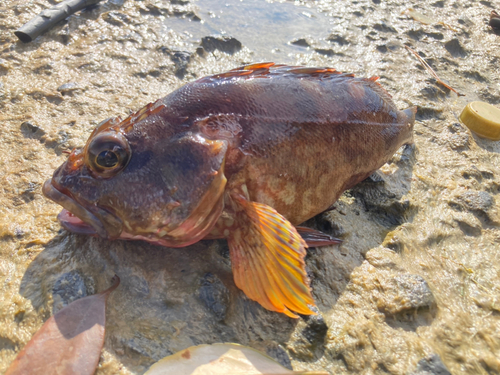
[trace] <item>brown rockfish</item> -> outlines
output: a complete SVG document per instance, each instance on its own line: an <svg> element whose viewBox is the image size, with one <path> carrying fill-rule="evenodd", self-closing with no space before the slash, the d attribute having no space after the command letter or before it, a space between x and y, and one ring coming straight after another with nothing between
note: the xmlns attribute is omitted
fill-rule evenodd
<svg viewBox="0 0 500 375"><path fill-rule="evenodd" d="M205 238L227 238L235 283L247 296L267 309L295 317L299 314L313 314L314 303L305 269L304 259L306 247L332 244L340 241L314 230L295 226L328 209L345 190L360 182L390 159L399 146L411 142L416 109L398 110L385 90L372 78L359 78L328 68L291 67L272 63L262 63L244 66L222 74L209 76L187 84L157 102L148 105L126 119L114 118L103 122L94 130L83 149L75 149L44 185L43 191L46 196L64 207L59 217L62 226L72 232L97 235L109 239L143 240L169 247L184 247Z"/></svg>

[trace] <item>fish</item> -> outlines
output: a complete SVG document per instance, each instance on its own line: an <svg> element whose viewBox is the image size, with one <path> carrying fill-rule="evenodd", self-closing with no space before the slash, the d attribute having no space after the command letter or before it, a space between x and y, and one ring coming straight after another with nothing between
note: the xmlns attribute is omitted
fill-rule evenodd
<svg viewBox="0 0 500 375"><path fill-rule="evenodd" d="M163 98L147 105L123 120L119 117L107 119L95 128L83 148L73 150L65 161L42 186L44 195L64 208L58 216L61 226L71 232L97 236L107 239L143 240L154 244L176 248L188 246L203 239L227 239L235 284L250 298L266 309L292 317L315 314L315 304L305 266L304 258L308 247L338 244L340 240L300 224L331 207L342 193L368 177L390 159L401 146L412 143L416 107L399 111L390 95L377 81L378 77L361 78L329 68L280 65L270 62L245 65L227 72L208 76L186 84Z"/></svg>

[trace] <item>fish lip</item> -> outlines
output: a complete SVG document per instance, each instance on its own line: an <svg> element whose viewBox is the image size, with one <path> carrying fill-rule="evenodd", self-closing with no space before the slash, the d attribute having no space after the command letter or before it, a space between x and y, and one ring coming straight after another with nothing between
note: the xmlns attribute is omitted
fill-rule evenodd
<svg viewBox="0 0 500 375"><path fill-rule="evenodd" d="M108 238L119 236L120 233L113 235L114 233L109 234L102 221L95 215L75 200L62 192L53 179L49 178L44 184L42 190L43 194L48 198L65 208L58 216L59 221L64 228L72 232L82 234L97 234L101 237ZM82 223L74 222L68 219L68 211L82 221Z"/></svg>

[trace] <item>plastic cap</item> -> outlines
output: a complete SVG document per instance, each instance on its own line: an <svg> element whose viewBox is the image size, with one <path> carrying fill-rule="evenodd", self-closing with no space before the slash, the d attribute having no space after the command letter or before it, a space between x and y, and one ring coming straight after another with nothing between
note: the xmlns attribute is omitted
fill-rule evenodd
<svg viewBox="0 0 500 375"><path fill-rule="evenodd" d="M460 116L460 119L467 127L478 135L493 140L500 140L500 109L485 102L476 101L470 103L465 107Z"/></svg>

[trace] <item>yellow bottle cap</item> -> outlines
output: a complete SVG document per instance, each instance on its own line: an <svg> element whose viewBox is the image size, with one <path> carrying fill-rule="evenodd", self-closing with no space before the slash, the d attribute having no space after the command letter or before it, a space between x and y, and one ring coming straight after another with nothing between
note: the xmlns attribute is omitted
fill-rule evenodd
<svg viewBox="0 0 500 375"><path fill-rule="evenodd" d="M478 135L493 140L500 140L500 109L485 102L476 101L470 103L465 107L460 116L460 119L467 127Z"/></svg>

